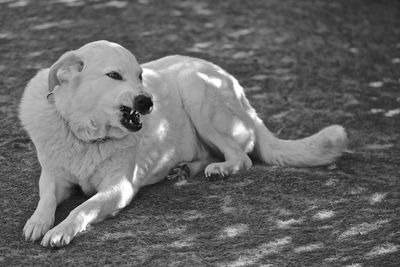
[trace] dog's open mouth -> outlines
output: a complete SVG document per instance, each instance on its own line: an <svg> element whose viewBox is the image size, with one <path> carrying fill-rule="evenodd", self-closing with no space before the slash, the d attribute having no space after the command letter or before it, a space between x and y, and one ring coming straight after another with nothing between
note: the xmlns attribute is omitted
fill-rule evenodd
<svg viewBox="0 0 400 267"><path fill-rule="evenodd" d="M127 106L122 105L120 108L121 114L122 112L121 124L130 131L139 131L142 127L142 122L140 117L141 113Z"/></svg>

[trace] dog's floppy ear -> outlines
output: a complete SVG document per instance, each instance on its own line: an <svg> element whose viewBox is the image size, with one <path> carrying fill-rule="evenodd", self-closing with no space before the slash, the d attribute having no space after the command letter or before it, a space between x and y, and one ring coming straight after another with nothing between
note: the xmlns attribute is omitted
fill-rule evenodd
<svg viewBox="0 0 400 267"><path fill-rule="evenodd" d="M51 66L48 77L49 93L52 93L55 87L65 81L69 81L72 78L78 73L82 71L84 63L73 51L70 51L61 56L59 60L58 60Z"/></svg>

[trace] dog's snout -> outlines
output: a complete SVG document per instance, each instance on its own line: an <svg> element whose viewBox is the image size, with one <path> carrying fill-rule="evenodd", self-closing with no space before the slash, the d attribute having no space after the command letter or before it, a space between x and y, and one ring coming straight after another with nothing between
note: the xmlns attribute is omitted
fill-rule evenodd
<svg viewBox="0 0 400 267"><path fill-rule="evenodd" d="M134 98L134 106L133 106L135 110L142 114L147 114L151 112L153 106L153 102L151 96L146 94L140 94Z"/></svg>

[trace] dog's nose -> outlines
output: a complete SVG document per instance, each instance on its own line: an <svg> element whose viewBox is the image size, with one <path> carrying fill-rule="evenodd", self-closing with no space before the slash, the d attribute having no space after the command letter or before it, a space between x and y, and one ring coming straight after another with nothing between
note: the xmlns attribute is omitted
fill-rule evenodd
<svg viewBox="0 0 400 267"><path fill-rule="evenodd" d="M140 94L134 98L134 103L133 108L140 113L144 115L150 113L152 109L153 105L152 99L150 95L146 94Z"/></svg>

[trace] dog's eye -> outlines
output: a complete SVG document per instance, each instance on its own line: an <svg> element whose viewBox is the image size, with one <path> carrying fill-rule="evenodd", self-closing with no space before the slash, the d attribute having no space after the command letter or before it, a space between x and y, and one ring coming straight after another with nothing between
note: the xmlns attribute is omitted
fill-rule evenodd
<svg viewBox="0 0 400 267"><path fill-rule="evenodd" d="M142 81L143 80L142 75L142 71L139 75L139 79Z"/></svg>
<svg viewBox="0 0 400 267"><path fill-rule="evenodd" d="M117 72L113 71L106 74L106 75L111 78L117 80L121 80L123 79L122 76Z"/></svg>

